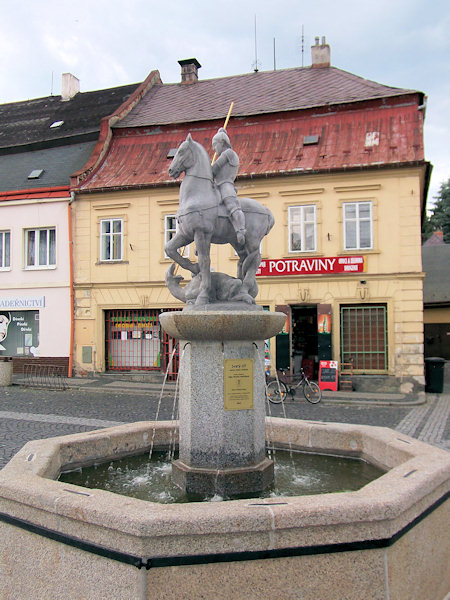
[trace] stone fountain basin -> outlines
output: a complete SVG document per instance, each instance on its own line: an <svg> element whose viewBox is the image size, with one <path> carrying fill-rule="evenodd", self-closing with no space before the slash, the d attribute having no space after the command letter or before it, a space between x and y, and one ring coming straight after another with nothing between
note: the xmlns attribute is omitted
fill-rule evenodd
<svg viewBox="0 0 450 600"><path fill-rule="evenodd" d="M449 590L448 504L450 453L385 428L269 418L266 423L267 440L276 445L309 451L361 457L387 470L384 475L355 492L294 497L183 504L156 504L95 489L88 489L56 481L61 471L146 451L153 442L156 449L167 446L173 437L173 423L144 422L27 443L0 473L0 532L3 543L0 555L0 587L4 598L108 598L136 600L142 598L300 598L307 600L378 598L434 600L444 598Z"/></svg>

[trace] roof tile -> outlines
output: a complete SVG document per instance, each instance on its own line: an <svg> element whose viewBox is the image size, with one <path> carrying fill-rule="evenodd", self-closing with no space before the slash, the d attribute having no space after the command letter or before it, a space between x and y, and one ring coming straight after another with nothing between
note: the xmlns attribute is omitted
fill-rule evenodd
<svg viewBox="0 0 450 600"><path fill-rule="evenodd" d="M132 84L124 86L88 92L78 93L70 101L62 101L61 96L52 96L25 101L4 104L0 104L0 149L5 148L10 152L11 148L31 145L48 141L63 140L80 134L99 133L101 118L109 115L133 93L139 84ZM49 127L56 121L63 121L61 126L53 128Z"/></svg>
<svg viewBox="0 0 450 600"><path fill-rule="evenodd" d="M417 102L412 100L409 104L394 99L391 103L376 101L353 106L352 110L344 109L321 113L315 110L295 111L257 117L231 118L227 129L234 148L240 157L239 178L281 173L305 173L349 168L412 163L424 160L422 113L417 110ZM181 143L189 132L195 140L201 143L212 155L211 140L221 122L209 122L202 123L185 123L181 125L151 126L138 128L116 129L107 155L101 167L81 184L80 189L87 191L112 188L156 185L169 183L168 168L171 162L167 158L168 151ZM318 144L304 145L304 136L318 135ZM367 132L377 134L371 138L379 142L370 147L366 146Z"/></svg>
<svg viewBox="0 0 450 600"><path fill-rule="evenodd" d="M164 84L156 85L127 116L116 126L120 128L201 121L221 118L225 117L233 100L233 117L245 116L340 104L373 99L416 93L415 91L387 86L362 78L334 67L314 68L307 67L254 73L201 81L191 85L175 84Z"/></svg>

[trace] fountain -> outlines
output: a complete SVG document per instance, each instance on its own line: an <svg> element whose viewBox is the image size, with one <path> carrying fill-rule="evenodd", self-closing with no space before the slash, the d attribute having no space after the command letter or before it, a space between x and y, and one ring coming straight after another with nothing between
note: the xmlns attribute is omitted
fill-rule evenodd
<svg viewBox="0 0 450 600"><path fill-rule="evenodd" d="M180 147L169 172L175 177L186 171L180 190L179 231L165 249L169 256L194 275L184 288L172 265L165 278L172 293L187 303L184 310L161 315L162 328L180 340L183 357L180 375L180 422L175 433L179 447L179 457L173 464L173 479L185 492L254 494L270 485L273 475L273 462L265 457L264 444L306 452L362 458L386 472L357 491L304 496L248 498L223 502L159 504L56 480L63 471L170 447L174 436L173 422L143 422L29 443L0 471L0 588L4 598L85 598L126 600L168 598L258 599L269 597L332 600L389 597L398 600L442 600L449 591L447 525L450 464L449 453L385 428L272 418L264 419L264 372L258 356L266 340L283 327L284 315L263 311L254 304L260 241L274 223L268 210L247 198L238 207L227 185L220 187L223 203L212 193L211 176L205 177L200 168L212 171L204 150L189 137ZM239 257L237 278L210 271L209 243L232 243ZM199 263L194 264L177 250L195 240ZM219 158L228 150L223 131L216 142ZM212 172L219 184L219 168L223 161Z"/></svg>

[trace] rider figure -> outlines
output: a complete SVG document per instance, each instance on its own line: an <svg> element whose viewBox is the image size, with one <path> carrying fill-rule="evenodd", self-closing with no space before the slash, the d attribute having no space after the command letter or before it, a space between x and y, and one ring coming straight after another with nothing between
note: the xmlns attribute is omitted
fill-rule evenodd
<svg viewBox="0 0 450 600"><path fill-rule="evenodd" d="M220 128L212 140L212 146L218 157L212 166L213 176L221 195L221 199L225 206L228 213L237 236L238 245L244 245L246 232L245 225L245 217L238 200L234 183L238 171L239 163L239 159L237 154L232 148L231 143L225 129Z"/></svg>

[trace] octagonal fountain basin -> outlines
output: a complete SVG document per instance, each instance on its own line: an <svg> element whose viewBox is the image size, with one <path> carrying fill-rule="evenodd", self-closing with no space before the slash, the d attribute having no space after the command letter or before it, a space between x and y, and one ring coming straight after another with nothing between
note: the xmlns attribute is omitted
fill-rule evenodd
<svg viewBox="0 0 450 600"><path fill-rule="evenodd" d="M159 504L57 481L61 472L104 461L142 453L154 445L155 449L167 448L173 437L173 424L145 422L28 443L0 473L0 532L3 540L0 564L0 588L4 598L77 599L81 598L127 600L162 598L221 599L301 598L305 600L351 599L440 600L449 592L448 502L450 454L388 429L356 425L329 424L271 418L267 423L267 444L316 453L360 457L387 471L357 491L315 495L176 504Z"/></svg>

